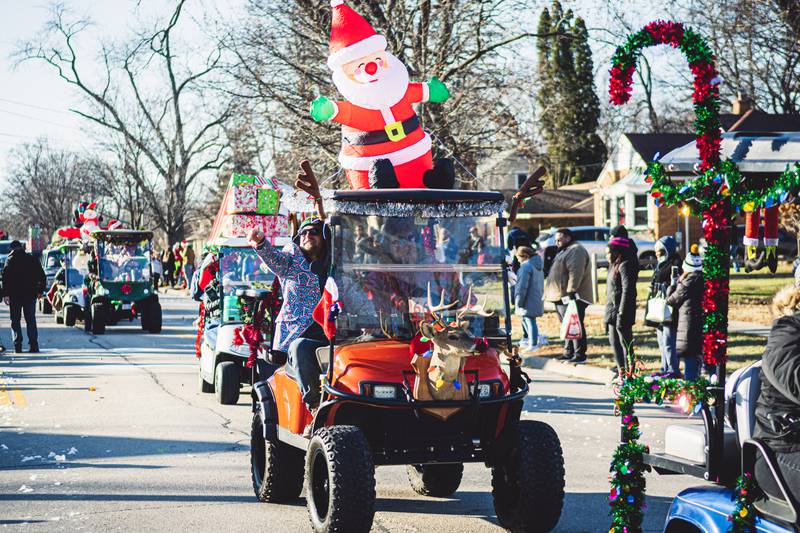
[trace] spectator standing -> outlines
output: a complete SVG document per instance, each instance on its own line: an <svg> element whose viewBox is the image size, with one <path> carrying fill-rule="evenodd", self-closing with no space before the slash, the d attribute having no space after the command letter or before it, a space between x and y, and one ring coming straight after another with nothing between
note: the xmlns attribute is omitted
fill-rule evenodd
<svg viewBox="0 0 800 533"><path fill-rule="evenodd" d="M677 285L671 288L668 292L667 304L671 305L678 316L676 347L678 356L684 360L684 379L689 380L696 380L699 376L702 354L702 339L703 313L701 307L704 281L702 270L702 259L698 251L698 246L693 244L683 263L683 274L679 277Z"/></svg>
<svg viewBox="0 0 800 533"><path fill-rule="evenodd" d="M40 297L46 286L46 277L40 262L25 252L21 241L15 240L10 245L11 251L2 272L2 282L4 301L10 307L10 316L14 347L16 353L21 353L23 342L21 328L21 319L24 314L30 353L39 353L38 334L35 313L35 299Z"/></svg>
<svg viewBox="0 0 800 533"><path fill-rule="evenodd" d="M153 276L153 281L154 289L157 291L159 287L161 279L163 275L163 266L158 254L154 250L151 253L151 261Z"/></svg>
<svg viewBox="0 0 800 533"><path fill-rule="evenodd" d="M681 259L677 251L677 243L673 236L666 236L659 239L655 245L655 251L657 262L651 281L650 296L666 295L669 288L676 285L679 277L682 273ZM662 324L652 324L656 329L657 340L661 356L661 366L660 371L671 376L676 376L680 375L679 363L676 346L677 324L674 316L670 322Z"/></svg>
<svg viewBox="0 0 800 533"><path fill-rule="evenodd" d="M544 292L544 300L554 303L559 316L563 320L569 300L576 300L580 322L581 338L576 340L566 340L561 360L582 363L586 362L587 341L584 323L586 307L593 301L590 261L589 255L585 248L574 240L572 232L567 228L558 229L555 236L557 250L546 280Z"/></svg>
<svg viewBox="0 0 800 533"><path fill-rule="evenodd" d="M792 497L797 501L800 497L800 433L791 421L800 420L800 343L800 278L795 272L795 283L778 292L773 301L773 313L776 318L772 326L762 360L760 393L756 402L754 437L763 440L774 454L778 468ZM773 497L780 499L784 498L774 480L774 476L762 455L758 454L755 465L755 476L760 488Z"/></svg>
<svg viewBox="0 0 800 533"><path fill-rule="evenodd" d="M180 243L176 243L173 247L174 263L174 280L173 287L177 288L181 288L182 269L183 263L183 257Z"/></svg>
<svg viewBox="0 0 800 533"><path fill-rule="evenodd" d="M523 339L520 346L521 351L531 351L538 346L539 333L536 318L542 316L544 311L543 304L544 281L543 262L540 256L530 247L523 246L516 248L516 257L520 263L520 267L517 273L517 278L515 294L515 314L521 317L523 330Z"/></svg>
<svg viewBox="0 0 800 533"><path fill-rule="evenodd" d="M633 242L627 237L618 236L610 239L608 246L608 256L609 260L608 275L606 283L607 295L604 319L617 367L617 372L622 375L633 371L631 357L633 338L632 327L635 321L636 313L636 286L638 279L639 265L638 260Z"/></svg>
<svg viewBox="0 0 800 533"><path fill-rule="evenodd" d="M195 252L194 254L193 244L184 242L183 247L183 274L186 285L186 287L190 287L195 268Z"/></svg>
<svg viewBox="0 0 800 533"><path fill-rule="evenodd" d="M164 286L168 288L174 285L174 279L173 275L174 269L175 257L171 247L168 244L162 255L162 266L164 277Z"/></svg>

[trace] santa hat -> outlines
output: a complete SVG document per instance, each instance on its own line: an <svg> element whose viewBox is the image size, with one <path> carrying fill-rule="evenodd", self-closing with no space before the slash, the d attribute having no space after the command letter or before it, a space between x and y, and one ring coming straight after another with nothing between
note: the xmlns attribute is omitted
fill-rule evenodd
<svg viewBox="0 0 800 533"><path fill-rule="evenodd" d="M384 51L387 46L387 40L381 35L377 34L373 27L359 14L344 3L344 0L331 0L332 14L330 43L329 48L329 56L327 63L330 69L334 70L344 64L377 51Z"/></svg>

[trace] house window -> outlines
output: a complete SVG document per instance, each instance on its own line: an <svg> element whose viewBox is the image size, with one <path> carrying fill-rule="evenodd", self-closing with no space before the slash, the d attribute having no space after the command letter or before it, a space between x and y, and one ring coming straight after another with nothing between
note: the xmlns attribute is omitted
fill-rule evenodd
<svg viewBox="0 0 800 533"><path fill-rule="evenodd" d="M648 223L648 216L647 195L641 194L637 195L634 195L633 222L633 226L646 226Z"/></svg>
<svg viewBox="0 0 800 533"><path fill-rule="evenodd" d="M613 200L607 197L603 199L603 225L611 227L613 224L612 216L613 204L612 205Z"/></svg>
<svg viewBox="0 0 800 533"><path fill-rule="evenodd" d="M621 225L626 225L626 213L625 198L626 197L622 196L615 199L616 203L617 219L616 224Z"/></svg>
<svg viewBox="0 0 800 533"><path fill-rule="evenodd" d="M517 188L521 188L524 183L527 179L528 177L528 173L524 172L519 172L516 174L516 178Z"/></svg>

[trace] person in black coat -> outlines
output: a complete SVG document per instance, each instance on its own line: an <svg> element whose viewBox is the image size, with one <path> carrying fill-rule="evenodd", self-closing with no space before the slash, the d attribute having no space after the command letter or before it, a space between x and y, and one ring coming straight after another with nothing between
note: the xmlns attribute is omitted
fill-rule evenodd
<svg viewBox="0 0 800 533"><path fill-rule="evenodd" d="M23 314L25 319L29 345L31 354L39 351L38 340L38 333L35 314L35 300L44 292L46 285L46 277L40 262L25 252L21 242L16 240L10 244L11 250L2 272L2 282L4 301L10 307L10 316L15 352L20 353L22 349L21 319Z"/></svg>
<svg viewBox="0 0 800 533"><path fill-rule="evenodd" d="M773 312L778 318L773 323L762 360L760 394L756 403L754 437L762 439L776 455L778 467L795 502L800 502L800 279L796 275L794 286L785 287L773 299ZM763 457L759 454L756 460L754 473L760 487L773 497L783 498Z"/></svg>
<svg viewBox="0 0 800 533"><path fill-rule="evenodd" d="M669 287L668 292L667 304L673 307L673 312L677 314L676 349L679 357L684 359L684 378L689 381L698 379L702 358L703 316L701 305L703 293L704 280L702 270L702 260L696 244L691 246L690 252L684 261L683 266L684 273L679 277L677 285Z"/></svg>
<svg viewBox="0 0 800 533"><path fill-rule="evenodd" d="M676 285L679 277L682 273L681 258L677 251L677 243L674 237L666 236L659 239L654 246L657 260L651 281L650 297L665 296L670 286ZM657 340L661 357L661 365L660 372L672 376L680 376L680 369L676 346L677 324L674 318L668 323L646 323L656 328Z"/></svg>
<svg viewBox="0 0 800 533"><path fill-rule="evenodd" d="M618 373L628 372L632 370L631 356L633 336L632 329L636 316L636 285L638 280L639 266L638 259L632 241L625 237L613 237L609 242L608 249L609 265L608 269L606 306L604 319L617 366Z"/></svg>

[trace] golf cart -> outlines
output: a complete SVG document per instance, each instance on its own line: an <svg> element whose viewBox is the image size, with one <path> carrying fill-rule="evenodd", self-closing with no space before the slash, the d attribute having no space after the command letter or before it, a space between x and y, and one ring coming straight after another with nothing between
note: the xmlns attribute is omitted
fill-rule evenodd
<svg viewBox="0 0 800 533"><path fill-rule="evenodd" d="M63 266L54 274L53 279L55 286L51 293L52 303L52 310L57 323L72 327L79 320L83 321L85 331L91 331L91 315L87 300L88 290L85 285L85 278L89 271L80 268L79 262L75 262L75 256L81 243L67 243L61 247Z"/></svg>
<svg viewBox="0 0 800 533"><path fill-rule="evenodd" d="M46 290L52 286L56 274L61 267L61 260L64 254L61 246L50 246L42 252L41 260L42 266L46 276ZM53 311L50 301L46 298L39 298L37 301L37 310L44 314L49 314Z"/></svg>
<svg viewBox="0 0 800 533"><path fill-rule="evenodd" d="M250 355L249 345L238 341L237 330L241 331L244 324L242 304L248 290L270 289L275 275L261 267L262 262L245 238L231 238L217 239L219 268L217 284L213 289L214 293L210 299L219 301L210 306L208 289L206 293L206 313L200 353L199 380L201 392L214 392L220 404L232 405L238 402L241 384L251 384L251 371L245 365ZM288 240L284 238L276 238L275 246L283 246Z"/></svg>
<svg viewBox="0 0 800 533"><path fill-rule="evenodd" d="M103 334L107 325L114 325L126 318L130 321L137 317L141 317L141 328L149 333L160 333L162 326L162 311L156 290L153 286L150 247L153 234L149 231L127 230L100 230L92 233L94 259L90 264L87 291L91 312L91 332L97 334Z"/></svg>
<svg viewBox="0 0 800 533"><path fill-rule="evenodd" d="M504 242L503 196L496 192L418 189L336 191L325 203L330 225L331 275L338 288L338 302L330 307L328 320L335 323L335 337L316 353L321 372L321 404L313 413L306 408L292 370L259 357L255 367L251 440L251 471L255 495L262 502L287 502L299 498L305 480L308 509L313 531L369 532L374 516L376 465L406 465L411 488L422 495L445 497L459 489L464 463L484 463L492 471L492 493L497 517L503 526L514 531L546 531L554 528L560 517L564 495L564 466L560 442L554 430L542 421L519 420L529 381L520 368L521 360L512 352L507 268L501 255L488 257L479 265L475 256L460 253L455 260L438 251L446 244L438 239L448 231L460 248L467 246L469 228L478 228L488 250ZM303 436L308 424L312 436Z"/></svg>

